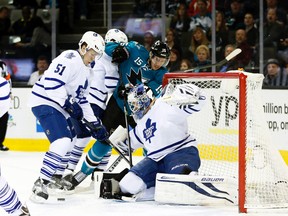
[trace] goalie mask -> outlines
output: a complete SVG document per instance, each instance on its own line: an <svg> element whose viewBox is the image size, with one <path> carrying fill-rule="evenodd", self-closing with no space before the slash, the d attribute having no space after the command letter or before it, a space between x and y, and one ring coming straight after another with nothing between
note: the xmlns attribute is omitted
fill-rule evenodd
<svg viewBox="0 0 288 216"><path fill-rule="evenodd" d="M102 55L104 51L105 47L104 39L103 39L101 35L96 33L92 31L88 31L85 33L84 34L79 42L79 50L81 50L81 48L84 43L87 45L86 50L87 51L91 49L93 49L98 55L97 59L99 59ZM82 53L83 55L86 53Z"/></svg>
<svg viewBox="0 0 288 216"><path fill-rule="evenodd" d="M105 43L112 42L113 42L122 43L120 42L127 43L128 41L128 39L125 33L118 29L111 29L106 33L105 38Z"/></svg>
<svg viewBox="0 0 288 216"><path fill-rule="evenodd" d="M139 119L141 119L144 115L151 102L151 100L147 94L146 92L143 84L139 84L141 85L136 85L136 86L132 88L128 94L127 100L129 107L133 114L134 118Z"/></svg>

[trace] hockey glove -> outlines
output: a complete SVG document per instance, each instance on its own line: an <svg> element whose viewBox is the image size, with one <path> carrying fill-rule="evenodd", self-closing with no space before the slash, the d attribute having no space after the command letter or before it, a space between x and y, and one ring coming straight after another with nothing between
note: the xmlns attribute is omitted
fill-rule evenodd
<svg viewBox="0 0 288 216"><path fill-rule="evenodd" d="M128 93L130 92L133 87L132 87L129 85L126 86L120 85L118 89L118 96L120 99L127 100Z"/></svg>
<svg viewBox="0 0 288 216"><path fill-rule="evenodd" d="M91 126L87 127L90 132L92 137L100 141L104 141L108 139L109 138L109 134L106 129L104 125L102 124L100 120L96 121L98 122L90 122L89 125Z"/></svg>
<svg viewBox="0 0 288 216"><path fill-rule="evenodd" d="M66 100L64 105L63 108L65 110L69 113L72 118L79 120L83 118L83 111L79 104L75 102L72 99L71 101L71 97L68 97Z"/></svg>
<svg viewBox="0 0 288 216"><path fill-rule="evenodd" d="M116 63L119 64L128 59L129 57L129 53L128 51L124 46L120 45L117 47L116 47L112 53L112 63Z"/></svg>

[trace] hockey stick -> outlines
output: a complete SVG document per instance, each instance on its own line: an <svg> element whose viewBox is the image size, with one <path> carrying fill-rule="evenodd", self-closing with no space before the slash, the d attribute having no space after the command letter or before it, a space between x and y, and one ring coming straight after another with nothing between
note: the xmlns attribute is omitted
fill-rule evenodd
<svg viewBox="0 0 288 216"><path fill-rule="evenodd" d="M131 169L133 167L132 158L132 153L131 142L129 134L129 127L127 115L128 117L128 115L126 106L127 102L126 98L124 98L124 107L125 123L127 131L127 139L128 143L129 159L130 163L129 164Z"/></svg>
<svg viewBox="0 0 288 216"><path fill-rule="evenodd" d="M122 156L120 154L115 160L109 167L107 170L108 172L112 172L118 165L122 160Z"/></svg>
<svg viewBox="0 0 288 216"><path fill-rule="evenodd" d="M196 70L204 69L209 68L213 66L221 66L223 65L239 54L243 51L239 48L237 48L233 51L221 61L217 63L208 65L201 66L186 70L183 72L192 72Z"/></svg>
<svg viewBox="0 0 288 216"><path fill-rule="evenodd" d="M104 142L108 144L115 149L118 154L121 155L122 158L131 166L132 163L128 160L121 150L116 146L108 139L104 140ZM94 129L98 130L93 126L95 125L93 125L85 119L83 118L82 120L85 124L90 130L96 130Z"/></svg>

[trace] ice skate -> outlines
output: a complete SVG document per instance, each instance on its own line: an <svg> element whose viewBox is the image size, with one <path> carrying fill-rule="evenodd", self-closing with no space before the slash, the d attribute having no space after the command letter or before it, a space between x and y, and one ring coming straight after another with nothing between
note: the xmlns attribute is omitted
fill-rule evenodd
<svg viewBox="0 0 288 216"><path fill-rule="evenodd" d="M18 215L21 216L30 216L30 213L27 207L28 206L23 205L20 210L22 212Z"/></svg>
<svg viewBox="0 0 288 216"><path fill-rule="evenodd" d="M39 203L43 203L44 202L48 199L49 195L47 189L47 184L48 182L45 184L43 180L44 179L38 178L35 182L33 187L32 189L32 193L31 198L30 196L31 201Z"/></svg>

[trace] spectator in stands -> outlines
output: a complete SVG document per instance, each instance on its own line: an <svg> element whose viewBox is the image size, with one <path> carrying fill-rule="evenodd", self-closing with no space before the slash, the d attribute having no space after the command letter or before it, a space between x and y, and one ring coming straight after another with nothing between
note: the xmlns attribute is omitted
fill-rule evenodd
<svg viewBox="0 0 288 216"><path fill-rule="evenodd" d="M226 22L224 14L222 11L216 11L215 28L216 26L216 60L218 61L222 59L224 48L228 42L228 29L226 25ZM207 37L210 38L212 37L212 27L207 34Z"/></svg>
<svg viewBox="0 0 288 216"><path fill-rule="evenodd" d="M280 62L276 59L269 59L267 62L267 63L264 68L264 73L265 77L263 82L263 86L265 87L270 86L276 87L276 86L280 87L281 86L288 86L288 75L283 68L279 63Z"/></svg>
<svg viewBox="0 0 288 216"><path fill-rule="evenodd" d="M144 35L144 40L143 44L145 48L146 48L149 52L151 47L155 41L155 33L153 31L149 30L145 32Z"/></svg>
<svg viewBox="0 0 288 216"><path fill-rule="evenodd" d="M268 8L267 12L266 21L264 24L263 30L264 38L264 46L271 46L276 48L278 45L278 44L282 38L284 33L283 30L283 25L278 22L277 18L276 9L274 8Z"/></svg>
<svg viewBox="0 0 288 216"><path fill-rule="evenodd" d="M266 4L267 10L266 8L266 13L268 13L269 9L274 9L276 10L276 14L278 22L282 25L283 25L283 26L287 24L287 14L286 16L287 12L283 7L279 6L279 4L278 0L266 0ZM286 2L286 8L287 6L287 2L285 1L283 2Z"/></svg>
<svg viewBox="0 0 288 216"><path fill-rule="evenodd" d="M210 29L212 25L212 20L211 13L208 11L207 6L207 0L197 0L197 3L198 13L192 17L191 18L190 26L189 31L191 31L195 29L198 26L202 27L205 31L206 32L208 32Z"/></svg>
<svg viewBox="0 0 288 216"><path fill-rule="evenodd" d="M286 26L285 31L284 35L283 33L283 38L280 39L280 43L278 49L277 55L280 61L281 60L286 66L288 63L288 26Z"/></svg>
<svg viewBox="0 0 288 216"><path fill-rule="evenodd" d="M27 6L26 6L22 8L22 17L14 22L11 29L11 34L21 36L21 41L24 43L30 42L34 30L37 26L41 18L37 16L32 16L31 12L31 8Z"/></svg>
<svg viewBox="0 0 288 216"><path fill-rule="evenodd" d="M168 71L171 72L179 71L180 69L180 65L181 59L180 54L178 50L174 48L171 49L171 50L169 62L167 66Z"/></svg>
<svg viewBox="0 0 288 216"><path fill-rule="evenodd" d="M4 6L0 8L0 37L4 35L9 35L9 32L11 24L10 15L10 9L7 7Z"/></svg>
<svg viewBox="0 0 288 216"><path fill-rule="evenodd" d="M170 49L171 50L173 48L178 50L181 58L182 56L182 48L179 41L177 36L174 30L170 28L170 29L167 30L166 35L166 41L165 41L167 45Z"/></svg>
<svg viewBox="0 0 288 216"><path fill-rule="evenodd" d="M240 28L244 28L244 15L242 2L239 0L231 0L230 3L230 8L225 14L226 20L226 24L228 27L229 31L231 31L233 32Z"/></svg>
<svg viewBox="0 0 288 216"><path fill-rule="evenodd" d="M198 46L203 45L210 46L210 42L207 38L205 31L200 27L196 27L192 33L192 36L190 45L184 55L184 58L188 58L192 63L196 59L195 52Z"/></svg>
<svg viewBox="0 0 288 216"><path fill-rule="evenodd" d="M245 30L246 32L247 42L250 46L251 48L255 49L257 42L258 44L259 34L259 30L255 27L254 16L252 13L248 12L247 12L244 17Z"/></svg>
<svg viewBox="0 0 288 216"><path fill-rule="evenodd" d="M47 57L42 55L43 56L39 56L37 60L37 71L36 71L31 74L28 82L27 85L32 86L41 78L44 73L48 68L49 67L49 63Z"/></svg>
<svg viewBox="0 0 288 216"><path fill-rule="evenodd" d="M217 68L217 71L221 72L225 72L231 70L237 70L239 68L237 62L236 60L235 62L235 58L231 59L230 61L223 65L219 68ZM235 50L235 46L231 44L227 44L225 47L224 53L224 57L222 57L222 59L226 58L229 54Z"/></svg>
<svg viewBox="0 0 288 216"><path fill-rule="evenodd" d="M201 46L198 46L195 52L196 56L197 56L197 60L196 61L192 63L192 67L194 67L194 72L211 72L212 70L212 68L210 67L201 69L197 69L197 67L201 67L206 65L210 65L211 64L210 55L210 51L208 46L204 45L199 45Z"/></svg>
<svg viewBox="0 0 288 216"><path fill-rule="evenodd" d="M198 0L191 0L189 4L188 3L188 7L187 11L189 16L192 17L196 15L196 13L197 15L199 11L198 6ZM211 13L212 9L212 7L211 0L207 0L206 3L207 11Z"/></svg>
<svg viewBox="0 0 288 216"><path fill-rule="evenodd" d="M187 70L192 68L192 65L191 61L190 61L187 59L182 59L180 63L180 70L183 71Z"/></svg>
<svg viewBox="0 0 288 216"><path fill-rule="evenodd" d="M179 39L181 39L181 36L183 32L188 32L188 30L190 27L190 22L191 20L187 13L187 8L185 4L184 3L180 3L178 7L176 12L172 18L170 24L170 28L174 29L176 32Z"/></svg>
<svg viewBox="0 0 288 216"><path fill-rule="evenodd" d="M253 50L249 45L247 42L246 31L243 29L238 29L235 33L235 38L236 44L235 42L235 47L239 48L243 51L238 55L237 55L235 60L240 68L245 68L250 62L253 56Z"/></svg>

